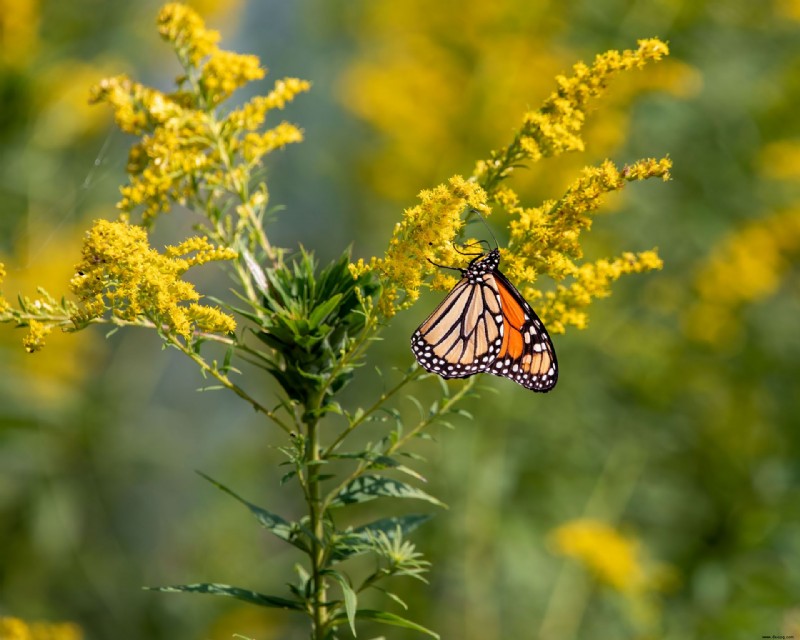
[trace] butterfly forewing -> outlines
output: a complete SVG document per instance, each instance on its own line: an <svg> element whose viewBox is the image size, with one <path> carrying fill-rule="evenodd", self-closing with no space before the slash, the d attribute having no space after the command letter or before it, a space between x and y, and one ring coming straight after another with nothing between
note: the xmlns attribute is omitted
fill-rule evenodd
<svg viewBox="0 0 800 640"><path fill-rule="evenodd" d="M467 269L461 270L464 276L412 336L411 345L416 358L424 368L445 378L468 377L477 373L486 372L508 378L529 389L542 392L550 390L557 382L558 370L554 348L543 324L528 303L499 270L499 252L495 250L472 261Z"/></svg>
<svg viewBox="0 0 800 640"><path fill-rule="evenodd" d="M502 325L492 316L487 322L486 309L500 310L499 294L485 281L473 283L466 276L453 289L437 308L412 336L412 349L419 363L426 369L446 378L466 377L488 369L488 365L499 351L502 340Z"/></svg>

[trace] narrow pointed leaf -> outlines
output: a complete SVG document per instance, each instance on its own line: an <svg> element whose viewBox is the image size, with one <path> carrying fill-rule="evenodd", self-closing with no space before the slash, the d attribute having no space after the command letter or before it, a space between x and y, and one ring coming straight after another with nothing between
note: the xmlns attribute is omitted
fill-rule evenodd
<svg viewBox="0 0 800 640"><path fill-rule="evenodd" d="M169 593L200 593L230 597L260 606L275 608L298 610L303 610L304 606L302 602L287 599L276 596L267 595L246 589L223 584L211 583L198 583L186 585L179 585L163 587L146 587L147 590Z"/></svg>
<svg viewBox="0 0 800 640"><path fill-rule="evenodd" d="M423 500L439 506L446 507L441 501L427 493L406 483L393 479L372 475L366 475L352 481L338 493L331 503L331 507L346 506L344 505L366 502L381 497L410 498Z"/></svg>
<svg viewBox="0 0 800 640"><path fill-rule="evenodd" d="M229 488L214 480L200 471L196 472L205 479L246 506L261 524L279 538L306 552L308 551L308 547L302 540L297 537L298 529L289 522L280 516L255 505L251 503L239 496Z"/></svg>
<svg viewBox="0 0 800 640"><path fill-rule="evenodd" d="M336 571L325 571L324 574L332 576L340 585L343 592L347 619L354 637L357 636L355 625L355 620L357 605L357 595L345 577L340 573Z"/></svg>
<svg viewBox="0 0 800 640"><path fill-rule="evenodd" d="M356 618L370 620L385 624L414 630L439 640L440 635L420 625L395 614L377 610L361 609L356 612ZM342 616L337 616L334 620L334 622L346 619Z"/></svg>
<svg viewBox="0 0 800 640"><path fill-rule="evenodd" d="M309 324L313 327L318 326L339 304L342 298L342 294L338 293L333 296L325 302L314 309L309 317Z"/></svg>

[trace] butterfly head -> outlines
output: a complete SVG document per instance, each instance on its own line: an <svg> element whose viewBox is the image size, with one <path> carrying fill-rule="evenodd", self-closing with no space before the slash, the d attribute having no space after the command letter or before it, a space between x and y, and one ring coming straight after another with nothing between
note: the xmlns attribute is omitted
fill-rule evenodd
<svg viewBox="0 0 800 640"><path fill-rule="evenodd" d="M491 272L498 268L500 261L500 254L498 249L492 249L491 251L475 258L470 262L468 267L464 272L478 276Z"/></svg>

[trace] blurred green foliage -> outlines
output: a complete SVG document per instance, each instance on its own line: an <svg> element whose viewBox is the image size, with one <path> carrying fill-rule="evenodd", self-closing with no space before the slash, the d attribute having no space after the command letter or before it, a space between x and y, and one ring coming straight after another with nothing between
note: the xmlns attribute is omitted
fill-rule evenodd
<svg viewBox="0 0 800 640"><path fill-rule="evenodd" d="M732 308L736 328L715 341L699 338L693 315L710 259L744 228L800 206L798 178L775 177L764 157L771 144L800 138L800 9L795 0L543 2L441 3L430 13L417 1L328 3L318 0L224 3L205 1L210 26L221 28L240 51L257 53L277 77L290 73L313 80L313 92L290 113L306 130L307 143L285 152L271 168L272 200L287 205L275 226L284 245L300 242L328 259L353 242L357 256L381 252L400 213L419 191L456 172L469 173L474 159L503 143L517 121L502 120L538 103L551 90L553 74L609 48L627 48L642 36L669 40L680 81L621 88L621 101L598 104L587 154L536 166L525 179L533 196L561 194L564 178L600 154L620 161L669 153L675 165L670 185L642 185L616 204L629 214L597 221L589 251L659 245L665 271L617 285L614 297L591 308L589 330L555 337L561 368L559 387L548 396L536 396L500 380L486 379L470 420L421 447L431 491L451 506L413 534L433 565L428 589L410 581L404 594L422 625L459 639L644 637L748 639L774 633L800 634L800 424L797 243L786 227L779 255L756 255L782 264L771 289ZM286 614L250 610L231 602L142 592L140 586L221 579L247 587L275 591L295 559L191 471L200 468L276 511L291 514L295 506L278 488L280 454L271 448L270 434L224 393L195 394L202 382L190 365L158 350L156 339L138 334L53 339L41 356L23 354L19 335L3 331L0 385L0 613L32 619L75 620L91 638L229 637L236 632L261 640L305 637ZM84 105L91 83L126 66L163 87L178 70L162 68L169 55L151 28L158 5L75 1L66 4L18 2L1 21L0 246L10 273L6 293L38 284L63 291L78 254L74 240L91 217L111 217L129 142L109 133L104 112ZM549 533L565 522L585 516L609 522L639 541L643 555L672 567L672 578L644 610L553 552ZM388 54L451 78L455 88L386 66L384 81L398 87L387 102L399 127L392 136L369 114L377 85L354 85L354 69ZM425 314L425 302L398 316L371 364L404 367L412 360L407 337ZM365 370L346 393L370 393L382 383ZM519 54L536 42L536 65ZM419 131L403 118L417 111ZM404 135L417 146L397 146Z"/></svg>

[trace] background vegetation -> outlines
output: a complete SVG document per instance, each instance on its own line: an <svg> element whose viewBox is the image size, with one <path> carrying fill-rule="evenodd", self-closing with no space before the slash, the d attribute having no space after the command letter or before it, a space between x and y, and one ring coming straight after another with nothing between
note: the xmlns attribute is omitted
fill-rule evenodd
<svg viewBox="0 0 800 640"><path fill-rule="evenodd" d="M306 142L274 155L269 178L273 201L285 204L272 236L290 247L299 241L329 259L352 241L357 257L381 253L401 210L413 203L417 192L461 171L504 142L523 111L549 95L555 74L606 49L632 47L637 38L657 36L671 43L669 61L619 79L589 121L587 152L541 163L523 179L533 200L559 195L581 167L607 157L620 161L669 153L674 163L671 184L639 184L607 207L624 213L596 221L589 251L598 255L659 245L665 271L618 282L613 298L593 305L589 329L555 337L561 368L559 387L548 396L536 396L503 380L487 379L469 409L476 415L421 447L432 492L451 506L414 534L433 565L430 587L407 584L415 619L447 638L742 638L800 632L800 420L797 256L800 250L800 4L795 0L529 2L525 0L446 2L363 0L346 2L208 1L194 3L234 49L258 54L275 76L296 75L313 81L313 91L290 107L288 118L306 128ZM269 430L223 393L194 393L201 381L191 364L158 349L156 337L134 332L52 336L45 351L33 357L21 350L21 334L3 330L0 344L0 615L79 622L88 638L229 638L235 631L262 640L305 637L290 616L217 599L141 592L140 585L216 580L276 592L295 559L234 504L194 474L199 468L263 505L289 513ZM32 294L36 284L63 291L78 255L81 232L93 217L112 217L129 141L110 130L107 110L87 106L87 88L101 77L126 70L147 83L165 87L177 71L152 26L159 4L17 1L0 17L0 250L10 272L4 291ZM560 526L590 518L625 536L593 533L588 542L620 575L640 570L650 577L647 588L631 589L564 556ZM423 303L398 316L372 364L405 367L412 360L407 337L424 316ZM375 384L367 372L351 394Z"/></svg>

